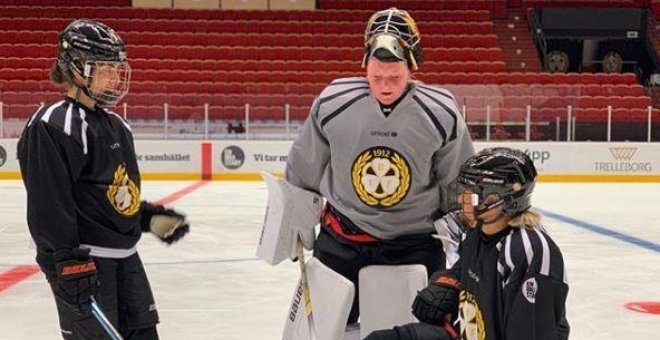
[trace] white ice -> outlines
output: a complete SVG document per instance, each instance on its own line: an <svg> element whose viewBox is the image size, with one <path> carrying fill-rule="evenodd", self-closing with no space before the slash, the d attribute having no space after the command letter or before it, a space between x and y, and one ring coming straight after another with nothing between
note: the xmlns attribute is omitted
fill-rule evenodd
<svg viewBox="0 0 660 340"><path fill-rule="evenodd" d="M192 223L192 231L183 241L172 246L165 246L150 235L144 235L138 247L154 291L161 321L159 328L161 339L207 340L212 339L279 339L297 278L297 264L285 263L272 267L255 259L255 251L264 215L266 196L265 185L261 182L212 182L171 204L187 213ZM623 307L624 303L636 301L660 301L660 225L654 213L659 211L660 184L561 184L539 183L534 203L539 208L651 242L650 249L555 219L547 218L548 231L562 250L567 267L570 289L567 306L572 339L621 340L659 339L660 316L630 311ZM0 340L58 339L59 333L54 303L43 275L38 273L0 293ZM28 248L28 234L25 219L25 193L20 181L0 181L0 274L17 265L34 264L34 251ZM143 198L158 199L187 186L193 182L149 182L143 182Z"/></svg>

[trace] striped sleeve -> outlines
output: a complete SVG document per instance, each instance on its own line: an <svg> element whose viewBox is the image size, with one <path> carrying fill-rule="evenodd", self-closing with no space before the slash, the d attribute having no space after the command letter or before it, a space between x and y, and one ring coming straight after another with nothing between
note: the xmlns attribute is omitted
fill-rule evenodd
<svg viewBox="0 0 660 340"><path fill-rule="evenodd" d="M40 250L50 252L77 247L79 243L76 206L73 194L73 187L86 162L83 146L71 136L81 133L77 131L79 124L74 123L75 111L71 105L63 101L40 109L30 120L19 140L18 157L23 180L27 193L28 226L32 237Z"/></svg>
<svg viewBox="0 0 660 340"><path fill-rule="evenodd" d="M546 340L555 339L567 329L567 322L565 318L565 303L569 287L565 281L565 270L562 255L558 247L546 233L538 229L524 229L520 228L506 237L499 257L498 266L499 272L500 263L504 263L505 275L501 276L504 315L501 320L507 320L504 329L504 338L511 340Z"/></svg>

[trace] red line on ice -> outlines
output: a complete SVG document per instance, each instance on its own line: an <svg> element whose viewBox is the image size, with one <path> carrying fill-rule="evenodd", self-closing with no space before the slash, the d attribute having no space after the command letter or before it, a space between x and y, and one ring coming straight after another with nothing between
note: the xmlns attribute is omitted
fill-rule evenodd
<svg viewBox="0 0 660 340"><path fill-rule="evenodd" d="M6 290L40 271L38 265L18 265L0 274L0 293ZM208 183L208 181L201 181L195 183L156 201L153 203L165 205L175 201L193 192Z"/></svg>

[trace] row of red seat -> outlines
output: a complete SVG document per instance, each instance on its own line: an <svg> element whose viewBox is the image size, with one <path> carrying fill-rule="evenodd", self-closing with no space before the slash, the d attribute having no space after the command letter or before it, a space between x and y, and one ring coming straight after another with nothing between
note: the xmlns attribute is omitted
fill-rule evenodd
<svg viewBox="0 0 660 340"><path fill-rule="evenodd" d="M190 93L203 93L207 94L226 93L234 93L238 94L242 93L307 94L317 94L328 84L324 82L308 82L314 79L308 79L304 82L286 83L281 81L263 82L228 82L224 81L216 82L193 82L171 81L166 82L156 81L140 81L132 80L130 84L130 92L136 92ZM46 91L62 93L62 89L57 89L50 81L45 79L39 80L22 80L16 79L4 80L0 79L0 91L29 91L33 92L42 91Z"/></svg>
<svg viewBox="0 0 660 340"><path fill-rule="evenodd" d="M318 61L306 60L290 60L286 61L278 60L206 60L142 59L133 59L129 63L134 70L169 70L224 71L238 70L247 71L277 71L281 70L298 71L362 72L360 60L322 60ZM505 72L505 63L501 61L488 62L458 61L442 62L431 61L424 64L422 72ZM55 62L52 58L0 58L0 68L47 69Z"/></svg>
<svg viewBox="0 0 660 340"><path fill-rule="evenodd" d="M636 97L645 96L644 89L640 84L608 84L604 85L596 84L511 84L469 85L441 84L440 86L450 91L461 102L461 98L478 96L495 97L528 96L563 97L597 96L612 97ZM205 94L214 95L230 94L297 95L318 95L327 84L323 83L306 83L256 82L252 83L234 82L201 82L197 83L181 82L132 81L130 85L131 93ZM32 80L25 81L17 80L1 80L0 85L0 95L8 93L24 92L26 96L30 93L62 94L61 90L56 88L47 80L38 81Z"/></svg>
<svg viewBox="0 0 660 340"><path fill-rule="evenodd" d="M460 96L455 98L460 105L464 105L468 107L485 107L489 106L494 107L523 108L527 106L538 107L566 107L570 106L588 108L604 108L608 106L626 108L644 108L651 105L651 101L649 97L645 96Z"/></svg>
<svg viewBox="0 0 660 340"><path fill-rule="evenodd" d="M651 105L650 97L644 96L503 96L489 96L472 95L455 97L458 103L469 108L484 108L488 106L495 108L501 107L510 108L524 108L529 105L536 108L547 107L562 107L603 108L609 106L620 108L644 108ZM293 106L300 106L311 105L315 94L262 94L258 93L228 94L223 93L211 94L202 94L194 93L190 94L172 93L132 92L123 100L130 105L156 105L167 103L177 106L184 105L199 105L206 104L215 105L238 106L249 104L253 106L282 106L286 104ZM17 92L9 91L0 94L0 100L7 104L26 104L34 102L36 98L43 101L52 101L62 97L62 93L54 92Z"/></svg>
<svg viewBox="0 0 660 340"><path fill-rule="evenodd" d="M49 6L84 6L90 8L95 8L91 6L101 8L108 6L112 6L116 7L121 6L131 6L131 0L96 0L91 2L88 0L0 0L0 6L28 6L32 7Z"/></svg>
<svg viewBox="0 0 660 340"><path fill-rule="evenodd" d="M635 8L646 7L650 4L648 0L570 0L523 0L523 4L524 8L562 7L574 8L577 7L600 8Z"/></svg>
<svg viewBox="0 0 660 340"><path fill-rule="evenodd" d="M364 46L363 34L319 34L297 33L286 34L278 33L211 33L171 32L127 32L120 35L127 45L188 46L289 46L295 47L306 46L346 47L351 46ZM424 47L440 47L447 48L451 47L464 48L492 48L497 47L497 39L495 34L478 34L474 35L462 34L424 34ZM11 31L0 31L0 42L15 44L54 44L57 40L57 31L19 31L13 30Z"/></svg>
<svg viewBox="0 0 660 340"><path fill-rule="evenodd" d="M636 77L633 73L619 74L603 74L579 73L557 74L510 72L493 73L489 72L474 72L470 73L456 72L425 73L421 72L415 75L417 79L429 84L636 84ZM320 71L315 72L301 71L260 71L256 72L246 71L198 71L190 70L186 71L150 70L134 70L132 80L141 81L191 82L195 83L204 82L227 83L231 82L244 83L272 82L277 83L303 83L313 81L318 84L326 84L335 79L348 76L357 76L355 73L330 72ZM47 79L47 69L0 69L0 80L42 80Z"/></svg>
<svg viewBox="0 0 660 340"><path fill-rule="evenodd" d="M130 120L133 119L164 119L164 105L133 105L127 107L126 117ZM255 106L250 108L250 120L284 120L286 115L284 106ZM209 106L209 119L216 119L233 120L245 118L245 106L222 106ZM204 119L204 106L168 106L168 119ZM12 104L10 105L3 105L3 116L6 118L13 118L26 119L36 112L40 104ZM293 120L301 120L306 118L309 113L309 107L305 106L289 107L289 117ZM123 112L120 107L116 112L123 115Z"/></svg>
<svg viewBox="0 0 660 340"><path fill-rule="evenodd" d="M543 96L642 96L646 95L645 91L643 86L638 84L591 84L584 85L578 84L512 84L490 85L451 85L442 85L457 97L478 94L484 96L505 96L520 95Z"/></svg>
<svg viewBox="0 0 660 340"><path fill-rule="evenodd" d="M373 12L369 10L340 9L334 10L279 10L275 11L259 10L210 10L156 9L125 7L107 7L103 8L48 6L1 6L0 11L0 17L15 18L25 18L34 17L35 13L48 13L48 18L72 18L89 17L102 20L110 18L151 19L183 20L187 19L202 20L252 20L275 21L301 21L305 20L333 22L348 21L357 21L366 22ZM422 22L431 21L491 21L491 13L486 10L414 10L409 12L416 21Z"/></svg>
<svg viewBox="0 0 660 340"><path fill-rule="evenodd" d="M577 73L517 72L495 73L468 73L456 72L454 73L444 72L440 73L421 74L417 77L423 81L430 84L637 84L636 75L632 73L619 74L591 73Z"/></svg>
<svg viewBox="0 0 660 340"><path fill-rule="evenodd" d="M164 59L231 60L236 59L243 60L361 60L364 52L360 46L348 47L271 47L201 46L165 46L134 45L126 47L129 58L157 59ZM442 61L502 61L502 50L498 48L425 48L424 53L425 60ZM0 44L0 57L8 58L13 57L52 58L55 50L55 45L37 44Z"/></svg>
<svg viewBox="0 0 660 340"><path fill-rule="evenodd" d="M252 81L232 82L223 79L219 81L185 82L178 80L165 82L132 80L130 86L132 92L194 93L214 94L219 93L262 93L285 94L318 94L328 83L311 78L301 82L284 82L280 80L261 82ZM642 87L638 84L607 84L601 85L597 83L555 84L543 84L526 82L521 78L519 83L506 83L485 85L481 84L472 85L437 82L458 96L469 94L496 95L541 95L554 96L577 95L589 95L588 91L593 91L593 95L644 96ZM22 80L18 79L0 80L0 91L61 91L53 86L45 75L41 80ZM602 88L597 94L595 90L587 90ZM527 88L532 92L525 92Z"/></svg>
<svg viewBox="0 0 660 340"><path fill-rule="evenodd" d="M142 32L166 32L233 33L304 33L359 34L364 32L365 22L328 22L306 21L291 21L273 22L254 20L221 21L201 20L165 20L143 19L122 19L107 19L103 22L119 32L137 31ZM493 34L493 22L420 22L418 26L422 34ZM30 30L36 27L40 30L53 30L60 31L72 21L68 19L28 18L0 18L0 30Z"/></svg>
<svg viewBox="0 0 660 340"><path fill-rule="evenodd" d="M339 0L321 0L319 3L319 9L344 9L379 10L390 7L396 7L414 10L460 9L485 10L492 11L499 15L506 14L506 0L445 0L441 1L427 0L391 0L369 1Z"/></svg>
<svg viewBox="0 0 660 340"><path fill-rule="evenodd" d="M294 106L310 106L315 96L314 94L307 94L303 95L293 94L220 94L189 94L169 93L131 92L122 100L129 105L161 105L165 103L176 106L189 105L198 105L209 104L213 106L243 106L246 104L253 106L283 106L287 104ZM15 92L12 91L0 93L0 101L8 105L17 104L28 104L36 101L51 102L62 98L63 94L59 92Z"/></svg>

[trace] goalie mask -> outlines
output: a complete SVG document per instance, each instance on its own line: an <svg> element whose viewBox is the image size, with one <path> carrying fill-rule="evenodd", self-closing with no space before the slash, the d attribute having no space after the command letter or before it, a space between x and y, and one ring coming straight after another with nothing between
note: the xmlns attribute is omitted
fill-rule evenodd
<svg viewBox="0 0 660 340"><path fill-rule="evenodd" d="M474 213L476 217L496 207L501 207L500 215L494 221L481 221L485 223L491 223L503 216L514 217L528 210L531 206L531 196L534 189L537 172L532 160L523 152L509 148L490 148L482 151L469 159L462 165L459 175L450 187L450 197L456 197L455 201L457 205L470 206L475 210L465 212Z"/></svg>
<svg viewBox="0 0 660 340"><path fill-rule="evenodd" d="M99 106L106 108L111 107L118 103L128 93L131 71L130 67L127 62L124 43L113 29L97 21L84 19L74 21L58 34L58 66L69 81L77 86L88 96L96 101ZM75 81L75 74L82 78L82 85Z"/></svg>
<svg viewBox="0 0 660 340"><path fill-rule="evenodd" d="M420 35L415 22L411 16L406 12L393 7L389 9L377 12L373 14L368 23L365 32L365 52L362 64L362 68L366 66L369 58L374 57L384 61L406 61L409 69L415 71L421 67L422 63L422 58L420 40Z"/></svg>

